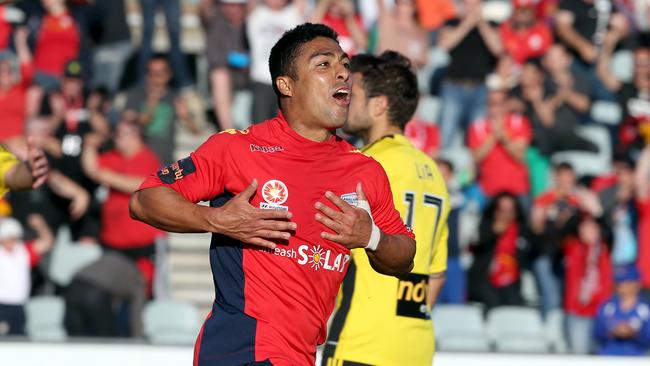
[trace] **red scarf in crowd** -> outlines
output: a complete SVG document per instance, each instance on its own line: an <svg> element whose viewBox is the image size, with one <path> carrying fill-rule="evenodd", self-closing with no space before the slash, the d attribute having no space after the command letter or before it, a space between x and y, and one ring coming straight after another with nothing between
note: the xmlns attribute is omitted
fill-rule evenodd
<svg viewBox="0 0 650 366"><path fill-rule="evenodd" d="M496 247L489 270L489 281L494 287L501 288L513 284L518 280L520 275L518 262L516 258L517 242L519 234L519 229L517 223L513 222L498 238Z"/></svg>

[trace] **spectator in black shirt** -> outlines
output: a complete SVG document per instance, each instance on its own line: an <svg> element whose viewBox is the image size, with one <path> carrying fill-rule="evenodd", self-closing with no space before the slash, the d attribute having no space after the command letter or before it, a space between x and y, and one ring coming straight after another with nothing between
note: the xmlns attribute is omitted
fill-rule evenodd
<svg viewBox="0 0 650 366"><path fill-rule="evenodd" d="M232 107L236 92L249 87L249 75L250 58L246 36L245 20L246 16L246 0L203 0L201 10L202 19L206 30L207 41L206 54L210 69L210 77L215 116L222 131L234 127L242 129L248 126L234 126Z"/></svg>
<svg viewBox="0 0 650 366"><path fill-rule="evenodd" d="M102 15L99 18L99 29L94 50L94 63L93 84L96 86L104 86L112 95L118 90L124 69L133 49L131 42L131 37L129 28L126 22L127 15L125 9L125 4L124 0L96 0L95 4L97 12Z"/></svg>
<svg viewBox="0 0 650 366"><path fill-rule="evenodd" d="M602 52L599 58L597 69L598 75L607 89L616 95L618 102L621 106L623 119L619 125L615 140L616 144L615 148L616 152L630 156L639 151L643 148L644 142L639 133L639 125L650 118L650 48L647 43L648 35L644 34L638 36L637 45L634 51L634 65L632 81L627 83L621 81L611 72L611 59L616 45L626 34L627 29L612 29L607 35L605 39Z"/></svg>
<svg viewBox="0 0 650 366"><path fill-rule="evenodd" d="M498 29L482 17L482 0L463 0L464 10L460 18L453 19L447 22L440 32L438 46L449 52L451 58L446 77L441 89L442 107L440 119L442 145L444 150L450 148L459 127L466 127L470 122L478 119L484 114L487 95L485 80L487 76L494 68L496 61L496 57L502 53L503 49Z"/></svg>
<svg viewBox="0 0 650 366"><path fill-rule="evenodd" d="M523 67L520 85L512 91L509 104L512 111L526 115L533 125L533 145L543 156L550 157L554 152L569 150L598 151L597 145L577 135L576 131L581 115L580 110L576 110L571 103L582 104L588 104L589 100L584 94L589 88L589 84L586 79L573 74L570 81L568 76L559 77L560 82L565 84L558 84L550 78L546 78L538 62L528 61ZM555 44L548 53L558 51L559 55L551 54L547 64L552 64L556 62L555 58L563 59L561 46ZM578 105L584 108L586 105ZM557 47L561 49L552 50ZM556 65L551 66L555 69Z"/></svg>

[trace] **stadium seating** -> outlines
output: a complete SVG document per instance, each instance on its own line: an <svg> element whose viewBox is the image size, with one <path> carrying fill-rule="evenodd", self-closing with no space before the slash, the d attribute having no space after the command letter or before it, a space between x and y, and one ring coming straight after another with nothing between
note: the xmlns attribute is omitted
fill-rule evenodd
<svg viewBox="0 0 650 366"><path fill-rule="evenodd" d="M564 335L564 314L562 310L558 309L552 311L546 316L545 325L545 330L548 341L552 349L556 353L567 353L568 347Z"/></svg>
<svg viewBox="0 0 650 366"><path fill-rule="evenodd" d="M494 344L496 351L500 352L523 353L545 353L549 351L549 347L541 317L537 309L532 308L508 306L503 306L492 310L488 313L487 320L487 329L488 335Z"/></svg>
<svg viewBox="0 0 650 366"><path fill-rule="evenodd" d="M628 83L632 81L633 77L634 69L634 59L633 52L628 50L621 50L614 53L611 60L610 67L611 71L617 79L624 83Z"/></svg>
<svg viewBox="0 0 650 366"><path fill-rule="evenodd" d="M26 317L26 333L31 340L37 341L62 342L66 340L67 336L64 327L65 303L63 299L53 296L38 296L30 299L25 307Z"/></svg>
<svg viewBox="0 0 650 366"><path fill-rule="evenodd" d="M485 352L490 350L489 342L485 330L482 314L482 310L478 307L470 305L438 305L434 308L433 315L437 348L444 351L468 351Z"/></svg>
<svg viewBox="0 0 650 366"><path fill-rule="evenodd" d="M51 260L49 270L50 278L60 286L67 286L78 271L101 257L102 250L99 245L79 244L69 242L69 232L66 230L60 232L58 236L57 243L52 252Z"/></svg>
<svg viewBox="0 0 650 366"><path fill-rule="evenodd" d="M611 168L612 144L611 146L609 131L605 127L591 125L593 126L580 126L577 132L583 137L595 143L600 150L596 153L577 151L572 151L558 152L552 156L552 161L555 165L560 162L568 162L572 165L579 176L586 175L598 176L606 174L610 172Z"/></svg>
<svg viewBox="0 0 650 366"><path fill-rule="evenodd" d="M425 95L420 98L416 112L416 117L420 120L435 124L439 115L441 106L441 102L439 98L429 95Z"/></svg>
<svg viewBox="0 0 650 366"><path fill-rule="evenodd" d="M592 105L590 113L592 119L596 122L609 125L617 125L621 123L622 117L622 110L619 104L615 102L605 101L599 100L601 101L595 101Z"/></svg>
<svg viewBox="0 0 650 366"><path fill-rule="evenodd" d="M154 300L146 305L143 314L144 332L146 337L154 344L192 345L195 341L200 328L200 321L198 313L195 307L189 303L161 300Z"/></svg>

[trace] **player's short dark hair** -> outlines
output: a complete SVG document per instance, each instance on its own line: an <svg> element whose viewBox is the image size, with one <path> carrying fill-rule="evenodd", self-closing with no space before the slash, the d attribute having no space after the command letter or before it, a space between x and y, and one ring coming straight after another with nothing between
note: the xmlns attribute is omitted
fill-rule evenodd
<svg viewBox="0 0 650 366"><path fill-rule="evenodd" d="M320 24L305 23L285 32L272 48L268 62L274 91L278 99L278 105L281 94L276 85L275 80L281 76L288 76L297 81L297 73L295 63L296 58L300 55L303 45L319 37L328 38L338 42L338 35L333 29L327 26Z"/></svg>
<svg viewBox="0 0 650 366"><path fill-rule="evenodd" d="M388 104L388 119L402 129L412 117L416 110L419 98L418 82L409 59L395 51L386 51L379 56L364 54L354 56L351 60L351 69L353 73L361 73L363 77L361 84L368 98L379 96L387 96Z"/></svg>
<svg viewBox="0 0 650 366"><path fill-rule="evenodd" d="M554 170L557 172L564 171L562 170L573 172L571 173L575 173L574 167L570 163L565 161L566 162L561 162L556 165L555 164Z"/></svg>

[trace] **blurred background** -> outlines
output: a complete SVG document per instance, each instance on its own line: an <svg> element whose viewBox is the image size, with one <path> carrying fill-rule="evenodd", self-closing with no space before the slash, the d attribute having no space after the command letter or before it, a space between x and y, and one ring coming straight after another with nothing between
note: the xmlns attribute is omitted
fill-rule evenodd
<svg viewBox="0 0 650 366"><path fill-rule="evenodd" d="M46 185L31 192L13 192L0 199L0 358L5 365L40 364L46 354L66 365L110 353L103 362L177 364L190 362L192 344L215 296L207 254L209 235L166 234L129 219L128 198L148 174L190 153L212 133L272 118L277 111L267 64L270 49L284 31L306 21L324 23L338 31L342 48L350 55L394 49L411 58L420 86L421 102L405 133L413 143L437 161L452 195L447 282L432 314L436 329L437 365L552 363L572 365L620 362L600 355L647 356L650 347L650 0L21 0L0 7L0 143L24 158L28 136L47 153L52 169Z"/></svg>

